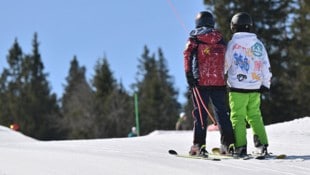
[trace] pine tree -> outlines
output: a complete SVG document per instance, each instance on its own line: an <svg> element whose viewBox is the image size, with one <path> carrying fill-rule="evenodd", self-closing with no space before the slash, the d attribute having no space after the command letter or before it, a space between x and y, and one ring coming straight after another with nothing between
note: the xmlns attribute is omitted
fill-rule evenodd
<svg viewBox="0 0 310 175"><path fill-rule="evenodd" d="M174 82L173 78L170 74L169 76L169 71L167 68L167 62L164 56L162 49L158 48L158 59L157 63L159 80L160 85L159 90L161 91L162 97L162 102L159 106L159 111L160 109L162 115L158 116L158 122L160 125L159 129L173 129L175 128L175 124L179 116L178 114L181 107L181 106L177 101L178 92L174 87Z"/></svg>
<svg viewBox="0 0 310 175"><path fill-rule="evenodd" d="M109 123L108 119L109 111L108 113L109 108L107 104L109 96L111 93L116 87L116 82L111 71L106 57L102 58L104 59L98 59L98 60L95 66L95 74L92 80L92 85L94 88L95 101L94 101L96 117L96 122L98 126L97 129L96 133L97 137L108 137L112 134L109 131Z"/></svg>
<svg viewBox="0 0 310 175"><path fill-rule="evenodd" d="M62 112L63 116L62 125L67 132L67 138L72 139L86 139L95 137L95 128L93 127L96 123L95 122L95 118L93 110L93 93L85 77L86 69L84 66L80 67L76 56L74 56L70 66L69 73L66 79L67 83L64 94L62 100Z"/></svg>
<svg viewBox="0 0 310 175"><path fill-rule="evenodd" d="M21 115L21 105L19 99L18 99L21 93L22 86L21 73L22 69L23 53L21 48L18 43L16 38L11 48L7 57L7 60L9 68L4 68L4 69L1 75L0 104L0 121L2 125L8 126L14 123L22 124L18 117Z"/></svg>
<svg viewBox="0 0 310 175"><path fill-rule="evenodd" d="M57 127L58 123L57 123L60 118L59 111L59 107L57 104L57 98L55 93L51 94L49 84L47 80L47 75L44 71L44 65L42 61L41 56L39 52L39 45L37 33L35 33L34 38L32 44L33 49L31 54L25 56L23 62L22 81L26 83L23 88L21 99L23 111L23 116L19 116L25 119L25 133L27 133L32 137L44 140L55 139L62 138L61 133Z"/></svg>
<svg viewBox="0 0 310 175"><path fill-rule="evenodd" d="M121 83L117 88L113 90L106 100L105 104L107 111L105 111L107 114L105 119L103 123L105 129L104 133L104 137L126 137L130 129L134 124L133 102L133 98L129 95L128 94L123 87Z"/></svg>
<svg viewBox="0 0 310 175"><path fill-rule="evenodd" d="M95 69L95 75L92 82L93 82L93 86L95 87L96 92L96 96L101 98L104 102L105 100L111 91L112 92L116 87L116 80L114 79L112 71L111 72L109 64L106 57L106 55L103 59L99 59L96 64Z"/></svg>
<svg viewBox="0 0 310 175"><path fill-rule="evenodd" d="M39 51L39 44L37 38L37 34L35 33L32 45L33 49L32 53L24 56L21 49L16 39L8 54L7 61L10 68L5 69L1 77L1 85L4 89L1 93L1 98L5 99L7 104L5 105L6 109L4 111L5 115L10 116L9 121L16 123L20 126L20 131L27 135L35 138L44 140L61 138L61 132L57 128L57 121L60 117L57 103L56 94L50 94L49 84L46 79L47 75L43 72L44 68Z"/></svg>
<svg viewBox="0 0 310 175"><path fill-rule="evenodd" d="M310 27L310 18L309 14L310 8L310 2L303 0L298 0L294 9L294 14L295 14L292 18L292 25L290 29L292 38L290 39L289 50L289 67L294 74L294 76L289 80L292 85L292 89L291 98L296 99L296 103L294 103L293 107L295 112L294 117L301 117L309 115L310 111L309 107L310 99L310 94L308 93L310 88L310 47L309 43L310 39L310 31L308 30Z"/></svg>
<svg viewBox="0 0 310 175"><path fill-rule="evenodd" d="M156 108L158 104L156 103L155 98L156 94L155 90L159 86L154 83L153 83L155 78L157 77L156 74L156 67L154 55L153 57L149 56L149 50L145 45L144 50L144 51L139 60L138 70L136 79L137 83L134 85L137 90L138 100L139 98L140 128L140 133L141 135L146 134L152 131L158 127L157 124L157 117L160 115L158 110Z"/></svg>
<svg viewBox="0 0 310 175"><path fill-rule="evenodd" d="M98 60L95 69L95 74L92 81L92 84L95 90L95 105L96 113L97 133L97 137L122 137L127 136L128 130L132 125L134 119L133 110L133 102L128 94L123 87L122 84L118 84L113 76L113 75L106 57Z"/></svg>
<svg viewBox="0 0 310 175"><path fill-rule="evenodd" d="M9 116L11 114L9 113L8 98L6 93L7 91L7 87L6 82L7 84L7 78L8 74L7 70L3 70L3 71L0 78L0 124L4 126L9 126L13 121L11 120Z"/></svg>
<svg viewBox="0 0 310 175"><path fill-rule="evenodd" d="M139 99L140 119L140 134L146 134L157 129L171 129L175 127L175 123L177 118L180 105L176 100L177 91L173 87L173 82L170 76L166 67L166 61L160 48L158 53L160 57L158 61L155 59L155 55L150 56L149 49L145 45L144 51L139 60L138 70L137 75L136 82L133 87L135 87L137 91Z"/></svg>

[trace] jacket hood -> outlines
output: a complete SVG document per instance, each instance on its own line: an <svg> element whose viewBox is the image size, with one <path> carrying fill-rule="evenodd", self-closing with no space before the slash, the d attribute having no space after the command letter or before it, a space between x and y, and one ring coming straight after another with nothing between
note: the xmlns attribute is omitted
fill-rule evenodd
<svg viewBox="0 0 310 175"><path fill-rule="evenodd" d="M222 40L222 34L221 36L220 32L213 28L201 27L199 28L197 28L191 31L190 34L191 37L196 38L200 41L204 42L205 43L211 44L215 44Z"/></svg>
<svg viewBox="0 0 310 175"><path fill-rule="evenodd" d="M236 42L240 45L244 47L248 47L254 45L257 41L257 35L253 33L243 32L238 32L233 34L232 41Z"/></svg>

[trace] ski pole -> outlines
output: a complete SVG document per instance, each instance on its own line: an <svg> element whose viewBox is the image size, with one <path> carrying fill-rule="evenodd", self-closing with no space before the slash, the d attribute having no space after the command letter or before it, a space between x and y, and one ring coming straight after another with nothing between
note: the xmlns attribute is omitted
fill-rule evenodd
<svg viewBox="0 0 310 175"><path fill-rule="evenodd" d="M203 128L204 130L204 124L202 116L201 107L199 101L199 100L196 93L194 89L192 89L194 96L194 98L198 107L199 115L201 123L202 130Z"/></svg>
<svg viewBox="0 0 310 175"><path fill-rule="evenodd" d="M207 108L203 101L203 99L202 99L198 89L196 88L198 87L194 87L193 90L196 91L197 95L205 110L208 114L214 125L217 125L217 122L216 121Z"/></svg>

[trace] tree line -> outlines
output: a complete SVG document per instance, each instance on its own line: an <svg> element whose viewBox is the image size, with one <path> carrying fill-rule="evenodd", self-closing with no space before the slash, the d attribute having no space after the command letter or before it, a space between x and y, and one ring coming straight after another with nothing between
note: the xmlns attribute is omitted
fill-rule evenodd
<svg viewBox="0 0 310 175"><path fill-rule="evenodd" d="M13 123L17 123L20 127L20 131L29 136L42 140L75 139L108 138L106 137L125 137L135 123L134 104L133 95L126 91L122 84L116 81L110 68L107 57L99 58L95 66L95 74L89 82L85 77L86 67L79 65L77 56L73 56L66 79L66 83L63 95L59 100L55 94L51 92L48 80L48 74L44 72L44 67L39 50L38 36L35 32L32 44L32 52L29 54L24 54L16 38L7 56L8 67L2 70L0 82L0 124L7 126ZM169 73L167 66L166 59L161 49L159 47L157 55L150 53L149 49L145 46L138 65L136 81L132 86L139 98L140 120L140 133L143 135L158 129L173 129L181 106L177 100L178 93L174 86L173 78Z"/></svg>

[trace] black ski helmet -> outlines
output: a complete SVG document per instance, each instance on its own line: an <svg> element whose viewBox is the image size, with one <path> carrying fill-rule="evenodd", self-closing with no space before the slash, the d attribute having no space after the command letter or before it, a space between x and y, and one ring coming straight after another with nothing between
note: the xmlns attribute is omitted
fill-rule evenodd
<svg viewBox="0 0 310 175"><path fill-rule="evenodd" d="M215 24L213 16L210 12L206 11L201 11L203 12L200 12L197 14L195 22L196 22L196 28L203 27L203 26L205 27L209 27L214 28L214 24Z"/></svg>
<svg viewBox="0 0 310 175"><path fill-rule="evenodd" d="M239 12L233 16L231 20L231 25L230 25L232 33L239 32L250 32L252 28L253 24L252 18L251 17L248 13L244 12Z"/></svg>

